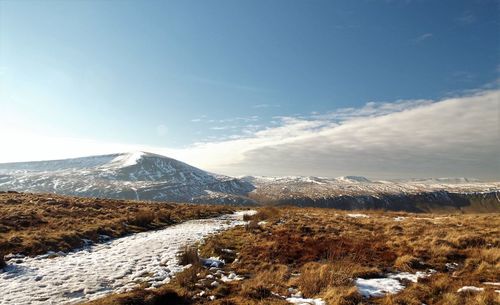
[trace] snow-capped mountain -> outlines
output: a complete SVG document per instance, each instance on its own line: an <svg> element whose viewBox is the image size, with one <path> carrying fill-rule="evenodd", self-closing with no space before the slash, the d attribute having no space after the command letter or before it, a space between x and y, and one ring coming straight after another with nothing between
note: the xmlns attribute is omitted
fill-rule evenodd
<svg viewBox="0 0 500 305"><path fill-rule="evenodd" d="M133 152L59 160L0 164L0 190L14 190L32 192L49 192L90 197L103 197L112 198L171 201L199 201L205 198L211 202L221 201L235 203L240 201L240 197L253 190L253 186L249 183L239 179L207 172L174 159L155 154L143 152Z"/></svg>
<svg viewBox="0 0 500 305"><path fill-rule="evenodd" d="M405 182L433 184L437 183L456 184L477 183L481 183L481 180L475 178L457 177L445 177L441 178L423 178L403 179L399 179L395 181L401 182Z"/></svg>
<svg viewBox="0 0 500 305"><path fill-rule="evenodd" d="M92 197L165 201L176 201L204 203L239 204L285 204L353 209L377 208L393 210L426 211L416 206L430 204L440 206L450 206L454 208L475 205L488 210L500 210L500 182L480 182L474 179L458 178L414 179L390 181L378 181L359 176L344 176L335 178L306 176L296 176L274 177L252 176L236 178L210 173L171 158L146 152L133 152L60 160L0 164L0 191L12 190L30 192L43 192Z"/></svg>
<svg viewBox="0 0 500 305"><path fill-rule="evenodd" d="M334 178L307 176L280 176L276 177L260 176L247 176L240 178L252 184L257 188L252 193L263 193L272 194L279 196L281 192L278 190L289 190L296 194L315 194L319 196L336 195L363 195L411 193L415 193L441 191L448 191L460 193L497 191L500 190L500 183L496 182L482 182L476 179L466 178L438 178L416 179L394 180L389 181L379 180L373 180L360 176L343 176Z"/></svg>

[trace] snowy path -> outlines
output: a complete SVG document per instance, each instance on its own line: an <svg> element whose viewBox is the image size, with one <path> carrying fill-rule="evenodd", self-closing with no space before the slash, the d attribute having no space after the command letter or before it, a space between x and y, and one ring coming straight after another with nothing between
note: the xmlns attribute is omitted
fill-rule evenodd
<svg viewBox="0 0 500 305"><path fill-rule="evenodd" d="M121 292L131 289L139 283L148 282L153 286L158 286L169 281L171 276L183 268L177 264L176 255L181 248L200 240L208 235L234 226L243 224L242 218L243 212L238 212L234 214L211 219L190 221L161 230L136 234L111 241L105 244L96 245L84 250L53 258L25 258L21 260L11 259L6 271L0 274L0 305L42 304L61 304L76 303L100 297L115 292Z"/></svg>

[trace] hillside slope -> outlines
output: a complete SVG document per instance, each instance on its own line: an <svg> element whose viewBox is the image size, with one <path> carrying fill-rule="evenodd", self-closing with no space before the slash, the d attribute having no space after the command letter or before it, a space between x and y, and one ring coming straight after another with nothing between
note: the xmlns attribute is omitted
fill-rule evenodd
<svg viewBox="0 0 500 305"><path fill-rule="evenodd" d="M0 164L0 190L12 190L28 192L41 192L94 197L164 201L199 201L221 203L250 203L250 200L240 197L254 189L250 183L231 177L210 173L173 159L155 154L143 152L133 152L62 160Z"/></svg>

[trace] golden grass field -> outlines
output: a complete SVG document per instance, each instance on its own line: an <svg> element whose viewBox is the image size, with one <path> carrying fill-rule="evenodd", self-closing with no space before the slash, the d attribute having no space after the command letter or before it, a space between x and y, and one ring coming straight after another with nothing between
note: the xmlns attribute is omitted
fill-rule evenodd
<svg viewBox="0 0 500 305"><path fill-rule="evenodd" d="M218 304L222 305L257 304L288 304L283 297L290 296L290 288L300 291L306 298L320 298L328 304L428 304L500 304L499 286L488 285L484 282L500 282L500 214L416 214L400 212L365 211L343 211L328 209L285 207L259 208L256 215L247 217L248 224L209 237L204 243L185 250L180 256L180 261L193 266L178 274L168 285L152 290L143 287L128 293L109 296L89 303L94 305L111 304ZM234 211L229 207L145 202L73 197L43 194L0 193L0 251L4 253L23 253L29 255L61 250L65 251L81 246L82 238L97 241L99 234L117 237L132 233L160 228L189 219L210 217ZM392 272L406 271L412 273L436 269L429 277L419 279L417 283L403 282L407 288L396 294L366 299L359 293L353 281L357 278L373 278ZM218 256L227 262L220 272L202 267L200 257ZM236 273L242 280L227 282L218 280L220 274ZM481 292L456 292L462 286L474 286L484 288ZM351 213L361 213L370 217L349 217ZM218 282L216 286L210 285L214 280Z"/></svg>
<svg viewBox="0 0 500 305"><path fill-rule="evenodd" d="M3 192L0 196L0 266L3 262L3 255L10 253L21 253L27 255L43 254L50 250L57 251L66 251L83 246L82 238L97 241L100 235L107 235L111 237L117 237L132 233L162 228L174 224L191 219L214 217L214 216L229 213L235 209L229 207L219 206L161 203L63 196L52 194L38 194Z"/></svg>
<svg viewBox="0 0 500 305"><path fill-rule="evenodd" d="M212 237L198 247L202 257L219 256L227 262L223 269L226 274L233 272L244 277L242 281L222 282L216 287L211 287L205 277L213 272L199 265L195 251L187 250L180 258L193 263L192 267L179 274L171 283L157 290L147 290L143 289L94 301L94 305L115 304L288 304L283 298L275 295L287 296L291 287L301 291L306 298L321 298L328 304L409 304L414 305L429 304L500 304L499 286L485 285L484 282L500 282L500 214L439 215L384 212L357 212L367 214L369 218L353 218L346 215L351 212L324 209L288 208L262 208L256 216L249 217L250 222L244 227L238 227ZM420 279L417 283L405 282L406 289L397 294L374 298L363 298L356 289L353 279L375 277L388 272L403 271L414 272L436 269L430 277ZM459 288L469 285L485 288L482 292L456 292ZM404 217L400 222L394 217ZM204 296L198 296L204 290ZM448 264L455 264L451 269Z"/></svg>

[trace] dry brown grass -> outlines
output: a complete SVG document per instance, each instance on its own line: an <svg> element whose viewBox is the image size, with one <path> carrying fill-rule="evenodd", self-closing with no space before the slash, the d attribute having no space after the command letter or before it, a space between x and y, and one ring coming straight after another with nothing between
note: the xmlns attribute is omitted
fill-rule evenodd
<svg viewBox="0 0 500 305"><path fill-rule="evenodd" d="M162 289L172 289L193 304L287 304L284 299L275 295L290 296L289 288L294 287L301 291L305 297L320 298L333 305L375 304L393 305L398 304L421 305L470 304L479 305L500 304L500 295L494 291L495 287L484 285L485 281L500 282L500 214L468 215L445 215L369 212L358 212L368 214L370 218L352 218L347 216L347 212L319 209L284 208L280 209L268 208L249 218L251 225L235 228L209 238L200 248L201 256L224 255L223 249L232 249L235 253L224 269L245 276L245 280L225 283L208 292L218 298L212 303L206 298L192 298L201 291L194 283L199 279L196 275L206 269L187 270L178 275L177 279ZM366 299L359 294L352 280L358 277L375 277L386 272L403 271L414 272L432 268L438 271L430 277L421 279L416 283L405 282L407 288L398 294L377 298ZM466 285L482 287L486 290L478 293L457 293L457 289ZM399 222L394 220L394 216L406 216L406 220ZM450 263L457 263L456 268L446 267Z"/></svg>
<svg viewBox="0 0 500 305"><path fill-rule="evenodd" d="M417 258L412 255L404 254L406 255L399 256L394 263L394 267L402 271L411 271L419 266L419 262L418 258Z"/></svg>
<svg viewBox="0 0 500 305"><path fill-rule="evenodd" d="M485 292L468 295L458 294L457 289L466 285L486 286L480 284L485 281L500 282L500 250L499 238L500 216L495 214L473 215L445 215L369 212L369 218L352 218L340 211L316 209L285 208L276 213L261 213L275 215L266 225L254 224L245 228L235 228L216 237L220 247L232 247L239 252L238 261L229 267L240 274L247 274L249 278L241 283L241 290L234 289L233 299L261 286L276 293L286 295L288 287L296 287L307 297L321 297L330 304L446 304L453 301L457 304L489 304L498 297L493 291L493 287L487 288ZM408 288L399 294L381 298L363 299L354 286L352 279L359 277L373 277L385 272L400 271L414 272L432 268L438 270L437 274L416 284L407 283ZM459 263L457 270L448 270L445 263ZM394 220L394 216L406 216L406 220L399 222ZM272 271L271 266L281 266L279 272ZM211 250L202 248L206 253ZM293 273L300 274L294 278Z"/></svg>
<svg viewBox="0 0 500 305"><path fill-rule="evenodd" d="M358 292L356 288L351 286L340 286L338 287L332 287L327 290L323 295L324 300L329 304L346 305L350 305L363 304L363 298Z"/></svg>
<svg viewBox="0 0 500 305"><path fill-rule="evenodd" d="M244 217L244 220L265 221L266 220L274 220L278 219L281 215L281 209L274 207L264 207L260 209L259 209L257 213L251 216L248 216Z"/></svg>
<svg viewBox="0 0 500 305"><path fill-rule="evenodd" d="M83 238L98 242L100 234L117 237L132 233L161 228L190 219L207 218L231 212L232 208L221 206L197 205L134 201L74 197L49 194L7 193L3 192L0 196L0 253L22 253L28 255L42 254L50 250L57 251L66 251L83 246ZM0 256L1 265L3 256Z"/></svg>
<svg viewBox="0 0 500 305"><path fill-rule="evenodd" d="M185 305L192 304L189 299L170 288L162 288L155 290L138 289L130 293L126 293L118 295L114 295L91 302L88 304L99 305Z"/></svg>
<svg viewBox="0 0 500 305"><path fill-rule="evenodd" d="M200 260L197 249L196 247L188 246L186 246L181 252L178 256L179 262L179 264L185 266L190 264L193 265L198 265L200 264Z"/></svg>
<svg viewBox="0 0 500 305"><path fill-rule="evenodd" d="M145 208L142 208L128 218L127 220L127 224L142 227L147 227L153 223L155 221L156 217L155 213L149 209Z"/></svg>
<svg viewBox="0 0 500 305"><path fill-rule="evenodd" d="M180 273L176 276L176 284L177 284L184 289L189 289L189 290L193 289L198 278L197 274L201 272L203 268L199 265L193 265L192 267L187 269Z"/></svg>

